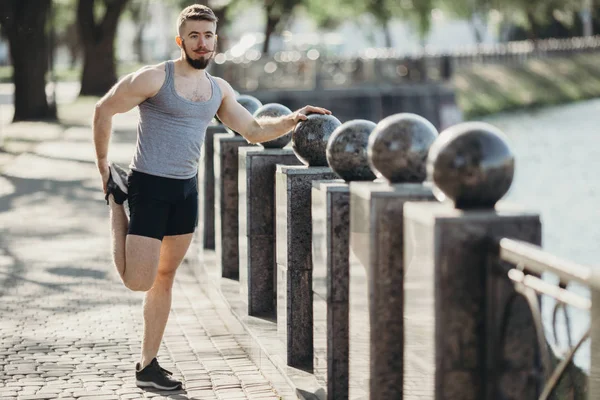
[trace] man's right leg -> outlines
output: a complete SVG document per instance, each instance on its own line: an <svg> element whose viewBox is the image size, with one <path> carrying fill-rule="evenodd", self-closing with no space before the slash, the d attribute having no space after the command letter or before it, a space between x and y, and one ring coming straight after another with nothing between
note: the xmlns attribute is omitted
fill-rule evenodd
<svg viewBox="0 0 600 400"><path fill-rule="evenodd" d="M161 240L155 238L137 235L127 234L129 223L122 204L117 204L111 195L109 197L111 226L112 248L112 254L114 263L121 278L126 287L135 291L148 291L152 286L156 277L159 260L161 244Z"/></svg>
<svg viewBox="0 0 600 400"><path fill-rule="evenodd" d="M107 185L107 193L106 200L110 207L112 250L113 260L118 272L126 287L136 291L146 291L151 288L157 273L162 238L164 234L168 210L163 203L155 201L149 194L147 188L156 189L151 181L149 186L147 180L153 178L144 174L133 173L130 177L125 170L112 162L109 167L111 173ZM131 212L131 221L128 220L123 203L128 198Z"/></svg>
<svg viewBox="0 0 600 400"><path fill-rule="evenodd" d="M122 280L124 276L126 268L126 240L129 222L123 206L125 205L116 203L113 196L110 194L108 199L110 208L110 218L112 253L113 261Z"/></svg>

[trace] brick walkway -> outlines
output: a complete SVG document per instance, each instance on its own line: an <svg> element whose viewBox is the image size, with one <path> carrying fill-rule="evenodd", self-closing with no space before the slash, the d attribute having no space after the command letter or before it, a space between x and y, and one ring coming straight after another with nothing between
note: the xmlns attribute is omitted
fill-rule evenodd
<svg viewBox="0 0 600 400"><path fill-rule="evenodd" d="M0 154L0 399L53 399L57 398L114 399L166 398L175 399L280 399L271 384L249 359L223 321L225 309L216 305L193 273L190 260L183 264L178 273L174 290L173 308L159 355L160 364L185 380L185 390L169 394L156 391L142 391L134 386L134 364L139 358L142 321L141 306L143 294L125 290L111 262L108 223L108 209L102 200L95 165L85 158L91 157L90 130L78 128L63 132L60 139L37 145L30 153ZM118 134L115 140L118 155L120 140Z"/></svg>

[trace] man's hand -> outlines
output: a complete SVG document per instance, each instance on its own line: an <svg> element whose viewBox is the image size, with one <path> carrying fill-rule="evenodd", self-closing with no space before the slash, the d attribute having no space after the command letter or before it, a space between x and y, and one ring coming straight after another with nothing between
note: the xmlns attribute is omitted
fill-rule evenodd
<svg viewBox="0 0 600 400"><path fill-rule="evenodd" d="M107 159L101 159L96 162L99 171L101 176L103 189L103 190L106 195L107 188L107 184L110 174L109 164Z"/></svg>
<svg viewBox="0 0 600 400"><path fill-rule="evenodd" d="M328 110L324 108L307 105L307 106L304 107L296 111L292 114L292 116L294 123L298 123L300 121L306 120L307 118L307 114L313 113L324 114L333 114Z"/></svg>

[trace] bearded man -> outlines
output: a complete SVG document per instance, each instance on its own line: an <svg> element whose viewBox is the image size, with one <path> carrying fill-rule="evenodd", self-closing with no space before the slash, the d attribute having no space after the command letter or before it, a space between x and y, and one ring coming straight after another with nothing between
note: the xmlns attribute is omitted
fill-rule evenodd
<svg viewBox="0 0 600 400"><path fill-rule="evenodd" d="M157 355L170 312L172 290L175 274L189 247L198 221L198 189L197 175L199 158L207 127L215 115L228 127L239 133L252 144L272 140L288 132L309 113L331 114L328 110L309 105L285 117L256 119L236 101L234 90L226 81L208 74L206 68L214 57L217 44L217 19L212 10L204 5L197 4L185 8L178 17L176 42L182 51L179 58L143 68L123 78L96 104L93 122L93 130L97 164L110 213L113 261L125 286L131 290L146 292L143 308L144 325L140 360L136 365L136 382L138 386L169 390L180 389L183 385L157 363ZM137 144L128 172L107 160L113 115L131 110L138 106L140 117L137 129ZM129 219L122 204L127 198L129 207Z"/></svg>

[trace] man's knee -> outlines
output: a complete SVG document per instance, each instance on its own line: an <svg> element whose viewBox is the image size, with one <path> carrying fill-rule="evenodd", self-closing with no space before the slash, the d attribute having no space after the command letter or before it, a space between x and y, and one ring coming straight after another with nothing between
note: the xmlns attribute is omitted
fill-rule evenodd
<svg viewBox="0 0 600 400"><path fill-rule="evenodd" d="M134 291L146 292L152 288L154 281L153 279L145 278L129 278L125 277L123 281L126 287L131 290Z"/></svg>
<svg viewBox="0 0 600 400"><path fill-rule="evenodd" d="M160 269L157 272L157 280L159 280L165 282L173 282L175 278L176 272L176 270L172 270L164 271Z"/></svg>

